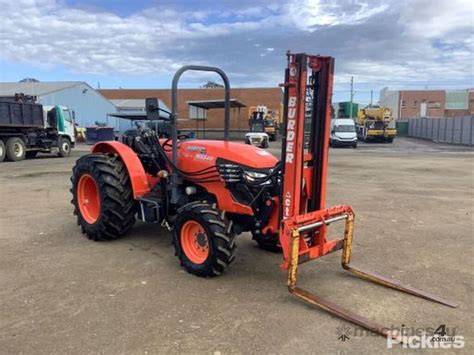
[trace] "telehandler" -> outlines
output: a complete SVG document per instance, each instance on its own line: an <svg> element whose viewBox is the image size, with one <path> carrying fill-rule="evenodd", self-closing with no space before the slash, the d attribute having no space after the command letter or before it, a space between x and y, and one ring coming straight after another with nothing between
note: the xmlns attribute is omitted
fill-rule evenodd
<svg viewBox="0 0 474 355"><path fill-rule="evenodd" d="M91 153L78 159L73 169L72 188L74 211L82 231L93 241L114 240L129 231L137 218L145 222L160 223L172 232L176 254L183 268L192 274L204 277L213 277L221 274L234 259L236 249L235 236L248 230L261 248L273 251L283 251L282 269L287 270L289 291L302 300L384 336L397 337L384 327L307 291L296 284L298 265L342 249L342 267L354 274L377 283L453 307L455 304L356 267L350 264L355 214L350 206L342 205L329 208L325 207L330 115L334 60L330 57L288 53L288 65L285 72L284 95L284 126L281 162L266 151L253 146L229 141L229 111L230 85L226 74L218 68L192 65L183 67L176 72L172 84L171 138L159 139L154 131L144 128L131 133L125 144L117 142L100 142L93 147ZM182 74L190 70L215 72L223 78L225 89L224 140L197 140L178 135L177 128L178 81ZM345 221L344 237L337 239L328 239L328 226L338 221ZM147 118L154 120L161 118L157 99L146 99ZM308 145L304 143L305 132L310 137Z"/></svg>

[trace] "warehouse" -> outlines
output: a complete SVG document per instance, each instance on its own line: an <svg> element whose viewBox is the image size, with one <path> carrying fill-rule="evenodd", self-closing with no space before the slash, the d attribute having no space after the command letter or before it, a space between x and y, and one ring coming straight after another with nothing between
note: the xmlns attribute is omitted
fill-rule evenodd
<svg viewBox="0 0 474 355"><path fill-rule="evenodd" d="M212 137L213 132L217 137L223 130L223 109L217 108L202 109L203 105L197 105L197 102L221 100L224 98L224 90L219 88L201 88L197 89L179 89L178 100L178 113L180 120L180 128L192 130L198 132L206 131L206 137ZM282 90L277 87L272 88L239 88L231 89L231 99L233 100L231 116L231 131L234 132L234 138L236 132L242 133L248 131L248 127L249 109L254 106L261 105L267 106L269 110L274 112L278 118L280 111ZM117 100L142 100L148 97L155 97L161 99L167 107L171 107L171 90L167 89L104 89L99 91L102 95L113 102L119 102Z"/></svg>
<svg viewBox="0 0 474 355"><path fill-rule="evenodd" d="M12 97L17 93L23 93L23 94L37 97L38 102L44 105L57 105L66 106L73 110L75 115L75 120L80 127L94 126L96 122L102 123L106 123L108 114L116 111L116 106L85 82L75 81L63 81L61 82L6 82L0 83L0 97Z"/></svg>

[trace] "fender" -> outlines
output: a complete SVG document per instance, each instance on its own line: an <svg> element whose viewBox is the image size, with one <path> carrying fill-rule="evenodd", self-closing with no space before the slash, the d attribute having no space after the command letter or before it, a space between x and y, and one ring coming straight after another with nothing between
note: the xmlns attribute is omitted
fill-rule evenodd
<svg viewBox="0 0 474 355"><path fill-rule="evenodd" d="M126 166L131 182L134 198L136 199L144 195L150 191L150 187L148 182L147 175L143 167L141 162L134 151L129 147L122 143L114 141L106 141L97 143L92 147L91 152L94 153L114 153L118 155Z"/></svg>

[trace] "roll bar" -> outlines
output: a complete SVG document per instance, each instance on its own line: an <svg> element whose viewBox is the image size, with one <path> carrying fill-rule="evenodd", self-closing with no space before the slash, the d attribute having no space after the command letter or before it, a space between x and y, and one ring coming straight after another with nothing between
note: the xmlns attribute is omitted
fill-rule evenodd
<svg viewBox="0 0 474 355"><path fill-rule="evenodd" d="M172 163L174 167L177 167L177 133L178 105L178 83L182 74L187 71L195 71L214 72L220 75L224 83L225 96L224 113L224 140L229 140L230 120L230 82L225 72L219 68L210 66L192 65L188 65L180 68L175 74L172 81L172 105L170 119L172 134ZM178 198L177 193L178 178L177 173L173 171L171 178L172 194L171 202L176 203Z"/></svg>

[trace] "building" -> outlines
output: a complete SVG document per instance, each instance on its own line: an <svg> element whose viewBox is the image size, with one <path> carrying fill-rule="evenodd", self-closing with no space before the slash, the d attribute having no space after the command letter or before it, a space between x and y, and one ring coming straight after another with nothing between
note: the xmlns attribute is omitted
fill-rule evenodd
<svg viewBox="0 0 474 355"><path fill-rule="evenodd" d="M106 123L108 114L116 111L115 105L85 82L75 81L69 82L6 82L0 83L0 97L12 97L17 93L21 93L32 96L36 96L38 102L44 105L55 105L66 106L74 111L75 120L80 127L94 126L95 122Z"/></svg>
<svg viewBox="0 0 474 355"><path fill-rule="evenodd" d="M474 89L456 90L401 90L395 91L385 88L380 91L380 106L387 106L391 108L396 119L405 119L425 117L459 117L474 114Z"/></svg>
<svg viewBox="0 0 474 355"><path fill-rule="evenodd" d="M178 104L179 128L193 130L198 132L202 131L211 132L222 132L224 124L224 116L222 108L213 108L210 106L219 107L210 103L221 103L224 97L224 90L221 88L201 88L199 89L179 89L178 94ZM264 105L274 112L278 115L281 109L282 93L282 89L278 88L237 88L231 89L231 98L233 101L231 112L231 130L235 132L242 131L248 131L249 107L260 105ZM98 91L105 97L113 102L119 102L117 100L132 100L129 102L137 102L135 100L143 100L148 97L155 97L160 99L169 107L171 107L171 89L103 89ZM207 110L203 110L200 106L211 107ZM208 105L199 105L203 101L207 101Z"/></svg>

